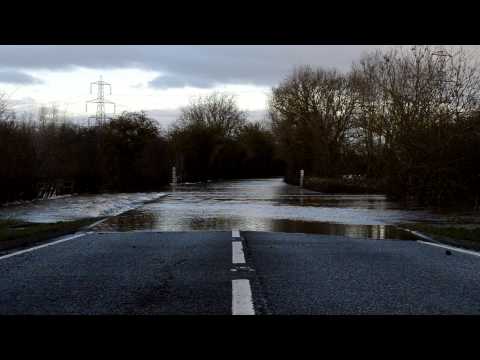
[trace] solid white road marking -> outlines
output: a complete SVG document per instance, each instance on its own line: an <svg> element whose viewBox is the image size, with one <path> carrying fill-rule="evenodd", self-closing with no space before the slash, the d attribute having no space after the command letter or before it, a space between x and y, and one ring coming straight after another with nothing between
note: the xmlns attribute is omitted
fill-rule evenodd
<svg viewBox="0 0 480 360"><path fill-rule="evenodd" d="M20 255L26 253L43 248L54 245L81 237L87 235L84 233L80 233L82 234L78 234L65 238L55 241L41 245L22 250L15 252L2 256L0 256L0 260L1 260L18 255Z"/></svg>
<svg viewBox="0 0 480 360"><path fill-rule="evenodd" d="M89 229L90 229L104 222L109 219L108 217L103 219L102 219L86 227Z"/></svg>
<svg viewBox="0 0 480 360"><path fill-rule="evenodd" d="M247 279L238 279L236 280L232 280L232 315L255 315L252 298L252 294L250 285L250 281Z"/></svg>
<svg viewBox="0 0 480 360"><path fill-rule="evenodd" d="M432 246L443 248L450 250L459 252L467 254L476 256L480 256L480 254L479 252L471 251L463 249L450 246L446 245L442 245L440 244L427 242L419 240L416 242Z"/></svg>
<svg viewBox="0 0 480 360"><path fill-rule="evenodd" d="M232 244L232 263L235 264L243 264L245 263L245 259L242 245L241 241L233 241Z"/></svg>
<svg viewBox="0 0 480 360"><path fill-rule="evenodd" d="M433 239L427 236L416 231L411 230L406 228L400 227L398 227L399 229L413 234L417 236L418 237L423 238L423 239L432 241Z"/></svg>
<svg viewBox="0 0 480 360"><path fill-rule="evenodd" d="M240 233L239 230L232 230L232 238L238 238L240 237Z"/></svg>

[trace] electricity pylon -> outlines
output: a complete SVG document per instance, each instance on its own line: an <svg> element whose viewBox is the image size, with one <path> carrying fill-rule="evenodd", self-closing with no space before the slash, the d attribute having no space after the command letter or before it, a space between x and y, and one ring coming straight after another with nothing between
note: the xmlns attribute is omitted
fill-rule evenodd
<svg viewBox="0 0 480 360"><path fill-rule="evenodd" d="M92 89L94 85L97 87L97 98L92 100L86 101L86 112L88 112L88 103L96 103L97 105L96 115L88 117L88 124L90 127L90 119L95 117L95 126L103 125L107 119L105 109L105 104L113 104L114 108L113 115L116 111L116 107L115 103L111 101L105 100L104 95L104 87L108 86L110 90L110 96L112 92L111 84L107 83L103 81L102 76L100 76L100 80L90 84L90 94L92 94Z"/></svg>

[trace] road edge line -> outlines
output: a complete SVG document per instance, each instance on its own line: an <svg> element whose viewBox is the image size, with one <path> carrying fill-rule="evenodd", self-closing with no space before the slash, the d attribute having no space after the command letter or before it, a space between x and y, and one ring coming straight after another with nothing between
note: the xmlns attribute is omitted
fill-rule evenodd
<svg viewBox="0 0 480 360"><path fill-rule="evenodd" d="M428 242L420 240L417 240L417 242L423 244L446 249L475 256L480 257L480 252L477 252L473 251L446 245L435 243Z"/></svg>
<svg viewBox="0 0 480 360"><path fill-rule="evenodd" d="M432 238L419 232L402 227L396 226L395 227L399 229L410 233L420 238L433 242L438 243L437 241L436 241Z"/></svg>
<svg viewBox="0 0 480 360"><path fill-rule="evenodd" d="M0 260L1 260L15 256L34 251L43 248L61 243L81 237L87 235L87 233L82 233L78 234L75 234L66 238L64 238L44 244L25 249L14 252L1 256L0 255Z"/></svg>
<svg viewBox="0 0 480 360"><path fill-rule="evenodd" d="M105 218L95 222L94 223L87 226L86 229L90 229L108 220L111 217L107 217Z"/></svg>

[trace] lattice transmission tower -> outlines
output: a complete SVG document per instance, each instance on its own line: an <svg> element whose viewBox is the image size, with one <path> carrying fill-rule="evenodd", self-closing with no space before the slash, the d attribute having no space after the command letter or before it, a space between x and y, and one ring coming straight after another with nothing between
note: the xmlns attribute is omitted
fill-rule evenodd
<svg viewBox="0 0 480 360"><path fill-rule="evenodd" d="M114 109L112 114L115 114L116 110L116 105L113 101L105 100L104 95L104 87L108 86L110 91L110 96L112 93L112 89L111 84L103 81L102 76L100 76L100 80L90 84L90 94L92 94L93 85L97 87L97 98L90 100L86 101L86 112L88 112L88 103L96 103L97 105L96 115L88 117L88 124L90 127L90 119L95 119L95 125L98 126L102 125L107 121L107 116L105 110L105 104L113 104Z"/></svg>

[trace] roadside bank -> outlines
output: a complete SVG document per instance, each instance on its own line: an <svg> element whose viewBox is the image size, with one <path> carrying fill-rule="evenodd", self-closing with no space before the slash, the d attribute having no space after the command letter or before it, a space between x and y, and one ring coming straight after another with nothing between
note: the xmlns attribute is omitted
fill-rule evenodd
<svg viewBox="0 0 480 360"><path fill-rule="evenodd" d="M352 176L353 177L332 178L304 177L304 188L315 191L327 193L337 193L360 194L379 194L384 193L384 187L380 181L370 179L366 179Z"/></svg>
<svg viewBox="0 0 480 360"><path fill-rule="evenodd" d="M455 224L451 225L420 223L414 224L402 224L401 227L416 231L428 236L434 240L449 245L471 250L480 251L480 224Z"/></svg>

